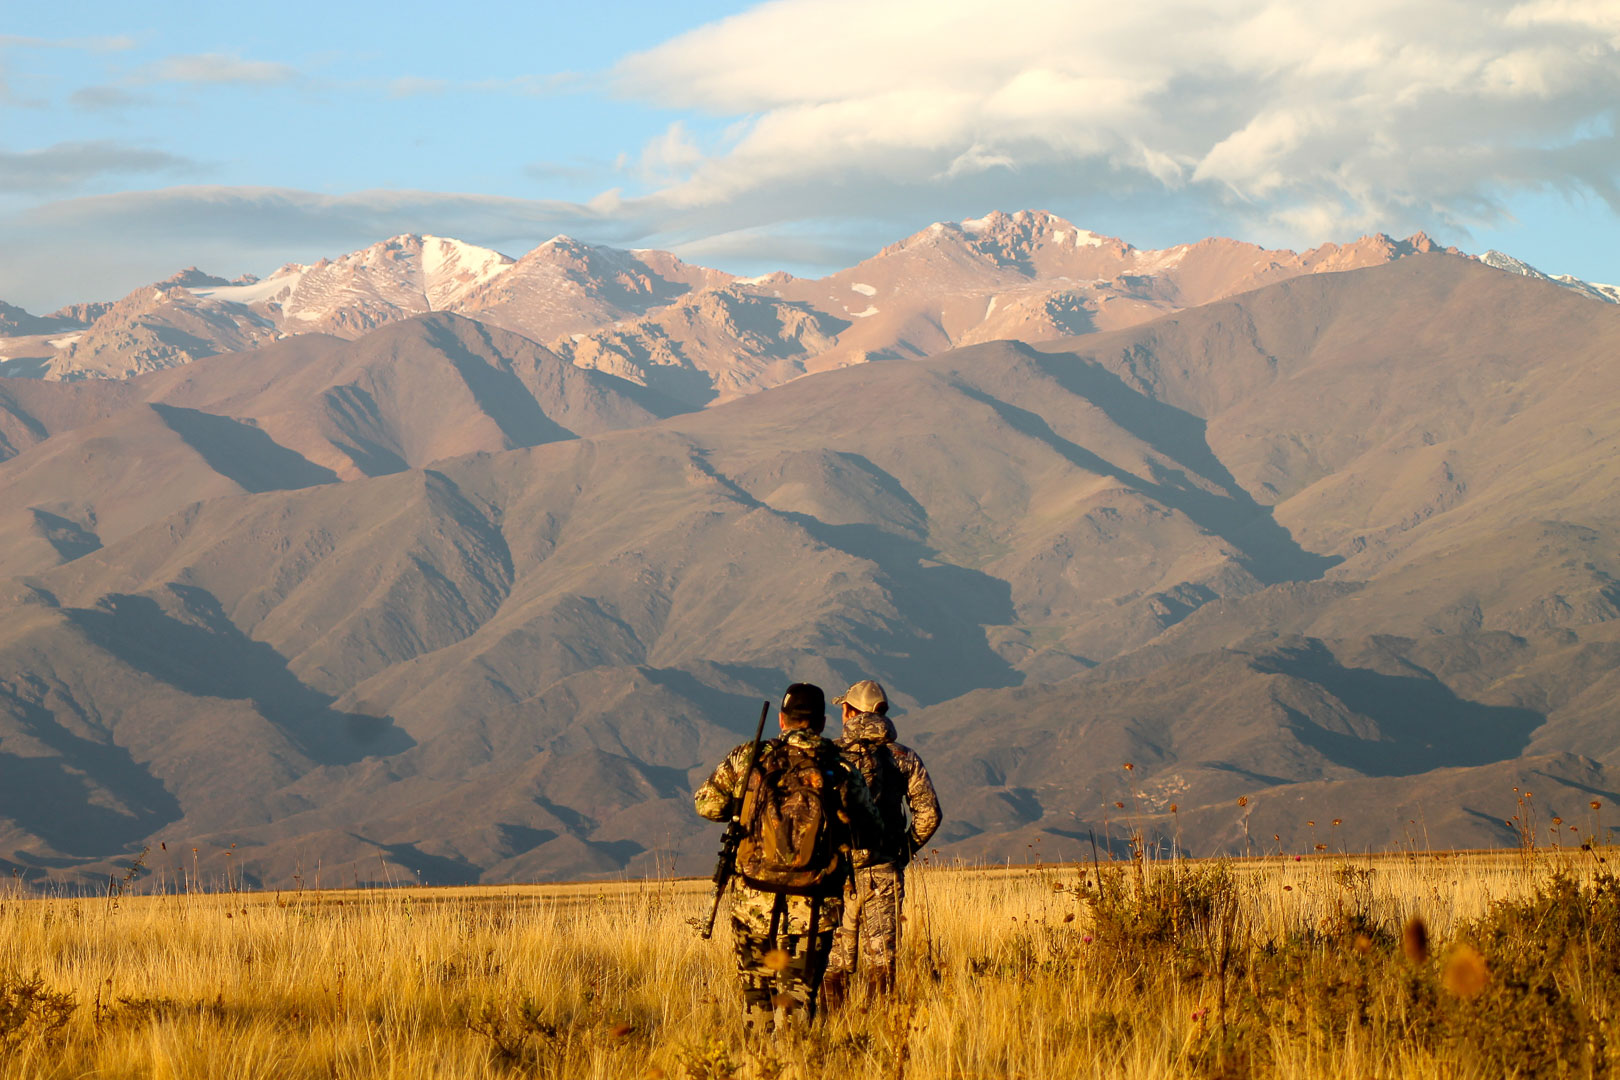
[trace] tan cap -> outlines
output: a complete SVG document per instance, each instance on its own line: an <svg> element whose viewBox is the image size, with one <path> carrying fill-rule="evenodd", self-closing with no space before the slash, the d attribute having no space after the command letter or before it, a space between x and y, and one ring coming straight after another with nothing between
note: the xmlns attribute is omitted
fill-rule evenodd
<svg viewBox="0 0 1620 1080"><path fill-rule="evenodd" d="M877 682L870 680L862 680L854 684L842 695L834 699L833 705L847 704L862 712L871 713L886 713L888 702L884 688Z"/></svg>

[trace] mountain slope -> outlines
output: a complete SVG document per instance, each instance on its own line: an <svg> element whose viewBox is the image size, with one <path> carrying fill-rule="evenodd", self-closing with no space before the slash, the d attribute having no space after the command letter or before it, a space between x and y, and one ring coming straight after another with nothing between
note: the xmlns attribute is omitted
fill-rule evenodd
<svg viewBox="0 0 1620 1080"><path fill-rule="evenodd" d="M101 849L18 805L8 812L16 862L89 874L135 843L230 844L259 880L286 881L300 860L371 877L382 862L427 880L492 880L697 867L713 837L689 811L689 790L787 680L885 682L903 732L941 777L947 852L1002 857L1038 840L1073 856L1090 833L1119 842L1121 816L1199 851L1243 849L1242 795L1256 846L1389 844L1421 818L1435 844L1500 843L1501 802L1529 781L1560 809L1613 797L1617 474L1608 465L1620 311L1550 285L1435 254L1292 280L1127 329L1035 346L992 342L909 363L854 365L651 423L503 450L493 414L460 407L417 456L485 440L480 452L307 488L254 477L9 585L0 663L0 768L26 791L58 790L68 776L117 812ZM520 371L492 330L437 314L345 344L328 340L253 392L243 364L198 364L134 381L166 396L97 423L160 425L183 479L197 415L244 425L287 378L289 407L350 368L405 375L416 349L432 347L428 373L451 369L440 334ZM230 738L217 724L240 725L259 771L210 788L173 746ZM51 435L0 467L20 485L60 447L70 459L92 427ZM265 412L254 423L314 469L319 449ZM422 416L396 393L388 416Z"/></svg>
<svg viewBox="0 0 1620 1080"><path fill-rule="evenodd" d="M635 384L568 364L526 339L445 313L399 321L353 343L321 334L278 342L250 354L221 356L127 380L94 380L67 384L17 380L0 384L0 486L8 496L0 515L0 574L23 574L69 560L163 518L191 502L236 493L287 489L419 468L445 458L533 445L649 423L681 406Z"/></svg>

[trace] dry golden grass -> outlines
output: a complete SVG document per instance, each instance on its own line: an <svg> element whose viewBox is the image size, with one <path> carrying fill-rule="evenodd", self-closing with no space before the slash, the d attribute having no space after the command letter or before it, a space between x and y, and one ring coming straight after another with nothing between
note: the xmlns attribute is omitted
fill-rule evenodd
<svg viewBox="0 0 1620 1080"><path fill-rule="evenodd" d="M706 907L706 882L678 881L537 887L128 896L117 899L0 897L0 979L39 975L41 994L71 995L74 1007L54 1032L46 1017L5 1028L5 995L0 992L0 1073L8 1077L319 1078L336 1077L750 1077L842 1075L932 1077L1161 1077L1228 1074L1211 1055L1213 1024L1228 1022L1209 978L1121 972L1116 957L1101 956L1095 871L1083 865L985 869L914 869L910 876L901 991L891 1010L851 1007L803 1036L750 1045L742 1036L725 916L712 942L700 940L687 921ZM1512 853L1254 860L1229 864L1249 949L1341 924L1348 909L1396 929L1420 914L1439 963L1454 929L1503 898L1529 896L1559 868L1585 878L1603 872L1594 854L1528 861ZM1267 1039L1265 1071L1282 1078L1488 1076L1450 1044L1390 1038L1371 1022L1328 1035L1304 1025L1279 1024L1243 1037ZM1163 863L1102 869L1115 888L1132 889L1179 870ZM1484 960L1456 953L1442 976L1464 988L1482 985Z"/></svg>

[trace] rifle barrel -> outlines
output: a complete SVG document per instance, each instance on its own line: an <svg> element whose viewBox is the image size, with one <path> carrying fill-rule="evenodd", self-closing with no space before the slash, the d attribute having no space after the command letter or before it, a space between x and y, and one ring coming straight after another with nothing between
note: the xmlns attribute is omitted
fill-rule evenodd
<svg viewBox="0 0 1620 1080"><path fill-rule="evenodd" d="M738 798L732 817L722 838L721 849L713 878L715 889L709 917L701 933L703 939L711 938L721 900L734 870L735 853L744 831L742 816L743 801L746 797L748 782L757 765L761 750L764 729L771 703L767 700L762 703L761 712L744 771L741 778L742 796Z"/></svg>

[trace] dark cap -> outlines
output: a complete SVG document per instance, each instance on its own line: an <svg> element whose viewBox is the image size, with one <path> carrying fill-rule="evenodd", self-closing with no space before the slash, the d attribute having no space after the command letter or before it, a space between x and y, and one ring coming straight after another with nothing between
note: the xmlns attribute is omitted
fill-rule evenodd
<svg viewBox="0 0 1620 1080"><path fill-rule="evenodd" d="M783 695L781 711L790 717L809 720L824 719L826 710L825 696L821 688L813 684L803 683L794 683L789 686Z"/></svg>

